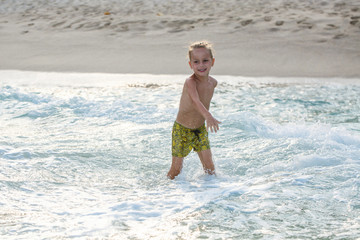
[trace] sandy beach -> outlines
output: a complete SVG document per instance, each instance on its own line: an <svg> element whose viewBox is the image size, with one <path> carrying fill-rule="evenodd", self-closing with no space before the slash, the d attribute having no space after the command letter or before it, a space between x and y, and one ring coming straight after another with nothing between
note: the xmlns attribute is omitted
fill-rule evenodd
<svg viewBox="0 0 360 240"><path fill-rule="evenodd" d="M226 0L217 1L155 0L117 0L97 1L85 0L71 1L65 0L49 1L41 0L29 2L25 1L1 0L0 5L0 69L10 69L39 71L129 73L184 74L191 73L187 63L187 45L192 41L206 39L214 43L216 61L212 73L218 75L299 77L360 77L360 2L356 0L303 1L299 0L288 1Z"/></svg>

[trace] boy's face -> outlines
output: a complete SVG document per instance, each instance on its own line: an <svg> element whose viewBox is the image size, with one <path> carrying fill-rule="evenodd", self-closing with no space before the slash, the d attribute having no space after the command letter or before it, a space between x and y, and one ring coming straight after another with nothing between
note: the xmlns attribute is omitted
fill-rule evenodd
<svg viewBox="0 0 360 240"><path fill-rule="evenodd" d="M201 76L208 76L211 68L214 64L215 59L211 57L210 52L208 49L204 48L197 48L192 51L191 56L191 60L189 61L189 65L196 75Z"/></svg>

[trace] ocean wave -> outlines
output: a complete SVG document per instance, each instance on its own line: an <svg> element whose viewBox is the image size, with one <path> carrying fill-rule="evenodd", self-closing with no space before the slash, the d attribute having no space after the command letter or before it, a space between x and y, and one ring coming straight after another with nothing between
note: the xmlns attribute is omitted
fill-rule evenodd
<svg viewBox="0 0 360 240"><path fill-rule="evenodd" d="M273 122L250 112L240 112L242 113L231 114L225 118L226 126L232 128L235 126L240 126L240 129L254 136L277 139L278 138L285 138L306 139L324 142L341 144L349 146L360 147L360 136L355 135L345 128L341 127L332 126L326 123L306 123L302 121L298 123L287 123L281 124Z"/></svg>
<svg viewBox="0 0 360 240"><path fill-rule="evenodd" d="M4 87L0 87L0 100L3 101L9 101L14 100L20 102L27 102L36 104L47 103L50 101L50 97L45 97L35 93L24 93L17 89L10 86L6 86Z"/></svg>
<svg viewBox="0 0 360 240"><path fill-rule="evenodd" d="M46 96L30 92L22 92L21 90L8 86L0 89L0 100L3 101L4 107L10 107L14 109L13 114L14 118L30 118L32 119L43 118L61 115L67 116L68 110L71 110L74 115L85 118L100 118L104 117L114 120L120 120L147 123L156 123L167 120L164 116L174 115L176 110L163 109L160 104L152 102L148 102L141 104L142 100L140 95L133 95L127 100L128 96L116 98L109 101L103 100L96 100L86 99L82 97L60 98L53 95L53 94ZM25 105L22 103L29 103Z"/></svg>

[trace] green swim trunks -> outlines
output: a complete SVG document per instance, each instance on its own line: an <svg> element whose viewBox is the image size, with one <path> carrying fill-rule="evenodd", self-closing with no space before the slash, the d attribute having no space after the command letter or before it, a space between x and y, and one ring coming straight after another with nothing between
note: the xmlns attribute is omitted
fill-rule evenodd
<svg viewBox="0 0 360 240"><path fill-rule="evenodd" d="M172 156L177 157L186 157L190 153L193 148L197 152L204 150L210 149L210 143L208 137L208 132L206 131L205 124L197 129L193 129L187 128L176 122L175 122L173 126L172 135Z"/></svg>

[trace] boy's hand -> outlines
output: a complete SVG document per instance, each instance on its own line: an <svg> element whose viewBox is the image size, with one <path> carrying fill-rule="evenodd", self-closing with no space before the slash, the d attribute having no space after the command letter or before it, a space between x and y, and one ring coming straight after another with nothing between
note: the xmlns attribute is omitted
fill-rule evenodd
<svg viewBox="0 0 360 240"><path fill-rule="evenodd" d="M211 132L215 132L216 133L219 129L219 125L221 122L215 119L215 118L211 116L206 119L206 127L207 131L211 130Z"/></svg>

